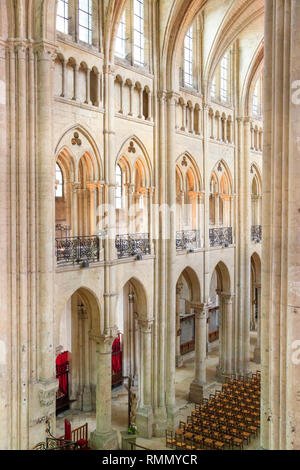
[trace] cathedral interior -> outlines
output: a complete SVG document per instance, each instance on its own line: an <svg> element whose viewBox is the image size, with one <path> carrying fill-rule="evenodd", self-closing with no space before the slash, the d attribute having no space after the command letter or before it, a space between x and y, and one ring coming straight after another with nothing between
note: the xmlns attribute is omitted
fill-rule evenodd
<svg viewBox="0 0 300 470"><path fill-rule="evenodd" d="M300 43L300 1L292 0L0 0L0 123L1 147L0 222L2 242L0 253L0 288L2 303L0 322L0 450L26 450L63 445L100 449L263 449L300 450Z"/></svg>

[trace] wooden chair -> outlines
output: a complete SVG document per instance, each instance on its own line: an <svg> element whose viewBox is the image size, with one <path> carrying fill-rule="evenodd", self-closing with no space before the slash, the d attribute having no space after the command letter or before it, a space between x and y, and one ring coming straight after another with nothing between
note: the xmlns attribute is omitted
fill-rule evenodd
<svg viewBox="0 0 300 470"><path fill-rule="evenodd" d="M175 443L175 449L178 450L184 450L186 445L185 443L183 434L176 434Z"/></svg>
<svg viewBox="0 0 300 470"><path fill-rule="evenodd" d="M168 430L166 428L165 432L166 436L166 447L168 447L174 449L175 445L175 438L173 432L174 431Z"/></svg>
<svg viewBox="0 0 300 470"><path fill-rule="evenodd" d="M185 450L195 450L195 446L193 437L186 437L185 440Z"/></svg>

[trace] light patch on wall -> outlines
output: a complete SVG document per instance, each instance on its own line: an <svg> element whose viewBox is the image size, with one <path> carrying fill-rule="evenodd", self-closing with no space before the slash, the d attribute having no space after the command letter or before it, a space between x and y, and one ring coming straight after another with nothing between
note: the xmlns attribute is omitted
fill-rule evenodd
<svg viewBox="0 0 300 470"><path fill-rule="evenodd" d="M4 341L2 340L0 340L0 365L5 365L6 363L6 346Z"/></svg>
<svg viewBox="0 0 300 470"><path fill-rule="evenodd" d="M6 103L6 91L5 82L2 80L0 80L0 104L1 104L5 105Z"/></svg>

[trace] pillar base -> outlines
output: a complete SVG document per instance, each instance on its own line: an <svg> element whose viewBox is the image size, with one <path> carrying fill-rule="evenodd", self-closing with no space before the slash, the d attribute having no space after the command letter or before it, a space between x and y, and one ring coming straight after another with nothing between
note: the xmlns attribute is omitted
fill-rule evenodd
<svg viewBox="0 0 300 470"><path fill-rule="evenodd" d="M167 415L165 407L161 407L156 409L154 413L153 434L156 437L164 437L165 435L165 431L167 427Z"/></svg>
<svg viewBox="0 0 300 470"><path fill-rule="evenodd" d="M167 428L170 430L175 430L175 429L178 425L177 418L178 412L173 405L169 405L166 407L167 413Z"/></svg>
<svg viewBox="0 0 300 470"><path fill-rule="evenodd" d="M176 355L176 367L178 368L183 366L183 359L181 355Z"/></svg>
<svg viewBox="0 0 300 470"><path fill-rule="evenodd" d="M153 415L151 407L142 407L137 410L136 417L136 424L139 436L145 438L151 438L152 436Z"/></svg>
<svg viewBox="0 0 300 470"><path fill-rule="evenodd" d="M117 431L113 430L107 433L98 433L96 430L91 433L89 441L89 447L94 450L99 450L97 449L106 450L114 450L119 448L118 441Z"/></svg>
<svg viewBox="0 0 300 470"><path fill-rule="evenodd" d="M225 382L225 378L231 376L233 372L228 373L223 370L218 366L216 368L216 378L219 382L223 383Z"/></svg>
<svg viewBox="0 0 300 470"><path fill-rule="evenodd" d="M190 385L189 400L190 401L197 404L201 403L201 402L203 398L203 385L201 385L195 382L192 382Z"/></svg>
<svg viewBox="0 0 300 470"><path fill-rule="evenodd" d="M257 364L260 364L261 362L261 349L259 348L255 348L254 351L254 357L253 361Z"/></svg>
<svg viewBox="0 0 300 470"><path fill-rule="evenodd" d="M92 409L92 405L91 390L89 386L85 386L82 395L82 410L85 411L91 411Z"/></svg>

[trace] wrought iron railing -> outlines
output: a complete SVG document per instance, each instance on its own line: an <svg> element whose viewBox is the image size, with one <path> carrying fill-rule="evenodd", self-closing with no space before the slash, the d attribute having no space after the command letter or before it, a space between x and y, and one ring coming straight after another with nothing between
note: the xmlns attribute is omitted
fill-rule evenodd
<svg viewBox="0 0 300 470"><path fill-rule="evenodd" d="M262 239L262 226L260 225L252 225L251 228L251 240L257 243L260 243Z"/></svg>
<svg viewBox="0 0 300 470"><path fill-rule="evenodd" d="M99 236L80 236L76 237L64 237L56 238L56 260L58 266L63 265L71 265L78 264L85 261L90 262L95 262L99 261L100 241Z"/></svg>
<svg viewBox="0 0 300 470"><path fill-rule="evenodd" d="M50 426L50 422L46 422L47 426L46 432L48 436L44 442L41 442L34 446L33 450L79 450L80 448L80 443L73 441L64 439L63 437L57 438L51 434Z"/></svg>
<svg viewBox="0 0 300 470"><path fill-rule="evenodd" d="M150 254L150 240L149 233L138 233L134 234L125 234L117 235L115 240L115 244L117 251L118 258L126 258L131 257L137 255L143 255Z"/></svg>
<svg viewBox="0 0 300 470"><path fill-rule="evenodd" d="M190 230L186 231L177 231L176 234L176 250L182 250L190 248L190 249L199 248L201 247L200 235L200 231L198 230Z"/></svg>
<svg viewBox="0 0 300 470"><path fill-rule="evenodd" d="M209 229L209 233L210 245L212 247L221 246L225 247L231 245L233 242L233 236L232 227L223 227L219 228L213 228Z"/></svg>

